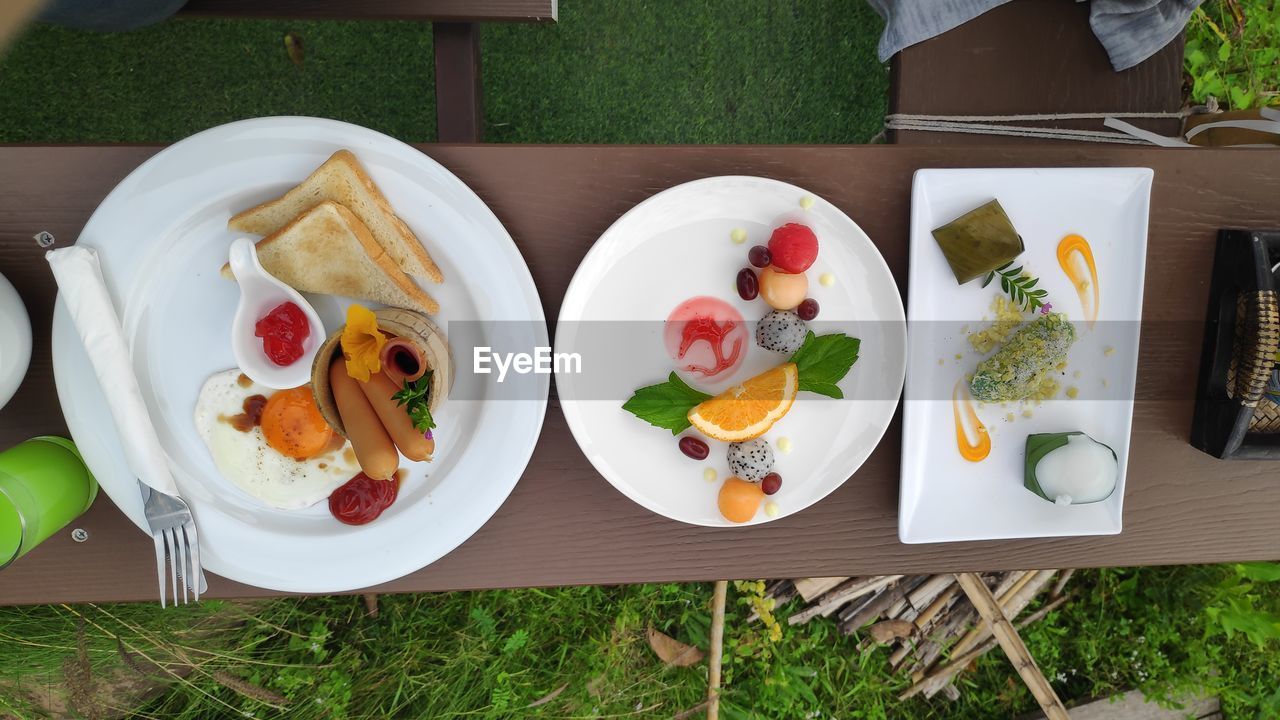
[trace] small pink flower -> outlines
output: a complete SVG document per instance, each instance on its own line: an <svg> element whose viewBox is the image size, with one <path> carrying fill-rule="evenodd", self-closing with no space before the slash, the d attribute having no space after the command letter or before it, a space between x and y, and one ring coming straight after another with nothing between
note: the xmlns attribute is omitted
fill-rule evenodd
<svg viewBox="0 0 1280 720"><path fill-rule="evenodd" d="M1042 306L1040 310L1041 314L1047 314L1051 311L1052 307L1052 302L1046 303Z"/></svg>
<svg viewBox="0 0 1280 720"><path fill-rule="evenodd" d="M433 435L432 431L429 428L424 434L424 438L427 439L433 439Z"/></svg>

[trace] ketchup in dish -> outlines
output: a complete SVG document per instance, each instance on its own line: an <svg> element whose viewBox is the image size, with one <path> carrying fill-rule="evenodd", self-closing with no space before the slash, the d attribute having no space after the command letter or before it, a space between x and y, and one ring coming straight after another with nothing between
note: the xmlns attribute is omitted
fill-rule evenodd
<svg viewBox="0 0 1280 720"><path fill-rule="evenodd" d="M284 302L274 308L255 324L255 336L262 338L264 354L275 364L282 367L290 365L297 361L304 354L304 345L310 334L310 327L307 317L299 306L292 302Z"/></svg>

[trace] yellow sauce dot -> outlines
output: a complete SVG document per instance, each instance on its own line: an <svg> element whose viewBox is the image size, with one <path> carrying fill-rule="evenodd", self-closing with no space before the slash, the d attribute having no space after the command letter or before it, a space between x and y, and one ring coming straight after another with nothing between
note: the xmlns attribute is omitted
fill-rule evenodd
<svg viewBox="0 0 1280 720"><path fill-rule="evenodd" d="M1103 354L1108 357L1112 356L1116 351L1114 347L1107 345L1103 350Z"/></svg>
<svg viewBox="0 0 1280 720"><path fill-rule="evenodd" d="M733 243L737 244L741 244L745 242L747 238L747 234L745 230L741 228L733 228L730 233L730 238Z"/></svg>
<svg viewBox="0 0 1280 720"><path fill-rule="evenodd" d="M718 479L718 475L717 471L713 468L706 468L703 473L704 480L708 482L714 482Z"/></svg>
<svg viewBox="0 0 1280 720"><path fill-rule="evenodd" d="M1024 409L1021 414L1025 418L1029 418L1033 417L1033 412L1029 409Z"/></svg>
<svg viewBox="0 0 1280 720"><path fill-rule="evenodd" d="M814 204L815 200L812 196L806 195L801 198L799 202L801 208L807 210L811 208Z"/></svg>
<svg viewBox="0 0 1280 720"><path fill-rule="evenodd" d="M1005 417L1006 422L1012 422L1016 419L1014 413L1010 412L1006 414L1006 419Z"/></svg>
<svg viewBox="0 0 1280 720"><path fill-rule="evenodd" d="M956 360L961 360L964 356L960 353L956 353L954 357L955 357Z"/></svg>
<svg viewBox="0 0 1280 720"><path fill-rule="evenodd" d="M819 277L819 284L824 287L829 287L833 286L835 282L835 278L832 273L826 272L828 273L822 273Z"/></svg>
<svg viewBox="0 0 1280 720"><path fill-rule="evenodd" d="M938 361L938 365L944 365L945 362L943 358L939 358Z"/></svg>
<svg viewBox="0 0 1280 720"><path fill-rule="evenodd" d="M1080 379L1083 373L1079 370L1077 370L1073 372L1073 378Z"/></svg>
<svg viewBox="0 0 1280 720"><path fill-rule="evenodd" d="M1065 389L1065 395L1070 399L1074 399L1078 397L1079 392L1078 388L1074 386L1071 386Z"/></svg>
<svg viewBox="0 0 1280 720"><path fill-rule="evenodd" d="M792 441L787 437L780 437L776 442L776 446L779 452L783 454L788 454L792 451L793 447Z"/></svg>
<svg viewBox="0 0 1280 720"><path fill-rule="evenodd" d="M771 518L777 517L780 513L780 507L774 501L767 501L764 506L764 511L767 516Z"/></svg>

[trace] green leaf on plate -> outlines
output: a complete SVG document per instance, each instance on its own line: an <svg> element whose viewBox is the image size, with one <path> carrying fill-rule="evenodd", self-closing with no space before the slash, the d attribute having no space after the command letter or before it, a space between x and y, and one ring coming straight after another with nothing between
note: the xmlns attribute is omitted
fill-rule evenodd
<svg viewBox="0 0 1280 720"><path fill-rule="evenodd" d="M810 330L801 346L789 360L798 366L798 390L812 392L838 399L843 398L843 394L837 383L844 378L858 358L860 340L839 332L818 336Z"/></svg>
<svg viewBox="0 0 1280 720"><path fill-rule="evenodd" d="M654 426L670 430L674 436L691 426L686 416L693 407L712 397L690 387L673 371L666 382L640 388L621 407Z"/></svg>

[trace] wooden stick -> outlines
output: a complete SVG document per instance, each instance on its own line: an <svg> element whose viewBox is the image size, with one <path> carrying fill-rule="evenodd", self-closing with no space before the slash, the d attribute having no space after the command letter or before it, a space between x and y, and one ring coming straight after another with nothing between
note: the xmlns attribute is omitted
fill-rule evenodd
<svg viewBox="0 0 1280 720"><path fill-rule="evenodd" d="M1030 654L1017 631L1013 626L989 589L976 574L962 573L957 575L958 582L981 616L991 628L996 639L1011 661L1049 720L1070 720L1068 712Z"/></svg>
<svg viewBox="0 0 1280 720"><path fill-rule="evenodd" d="M793 580L797 592L807 604L813 602L822 596L848 581L859 578L842 577L821 577L817 578L804 578Z"/></svg>
<svg viewBox="0 0 1280 720"><path fill-rule="evenodd" d="M955 675L962 671L969 665L998 644L992 637L978 647L961 656L955 656L947 663L934 670L900 695L899 699L904 700L922 692L930 697L941 689ZM1072 598L1073 594L1067 594L1055 600L1018 622L1017 628L1022 629L1040 620Z"/></svg>
<svg viewBox="0 0 1280 720"><path fill-rule="evenodd" d="M953 584L942 592L938 594L931 604L915 619L915 624L921 631L922 636L924 630L933 622L945 607L947 607L956 596L959 591L958 585Z"/></svg>
<svg viewBox="0 0 1280 720"><path fill-rule="evenodd" d="M707 720L718 720L719 694L721 679L725 609L727 592L727 581L722 581L715 582L713 600L713 612L710 633L709 683L707 713Z"/></svg>
<svg viewBox="0 0 1280 720"><path fill-rule="evenodd" d="M1067 569L1062 572L1050 593L1050 598L1055 599L1062 595L1067 583L1075 573L1075 569Z"/></svg>
<svg viewBox="0 0 1280 720"><path fill-rule="evenodd" d="M920 653L916 665L912 666L911 673L913 682L918 682L925 677L929 669L941 655L946 646L949 639L957 635L966 628L976 619L976 611L966 602L963 610L953 610L943 625L935 631Z"/></svg>
<svg viewBox="0 0 1280 720"><path fill-rule="evenodd" d="M1029 573L1013 585L998 602L1004 613L1010 617L1016 618L1035 596L1049 582L1056 570L1043 570ZM986 625L978 624L967 633L953 648L954 653L963 653L972 648L990 636L990 630Z"/></svg>
<svg viewBox="0 0 1280 720"><path fill-rule="evenodd" d="M1012 571L1005 574L995 586L992 590L993 595L998 598L1003 597L1013 585L1033 571Z"/></svg>
<svg viewBox="0 0 1280 720"><path fill-rule="evenodd" d="M1006 603L1008 598L1019 592L1030 582L1034 579L1037 571L1027 571L1009 588L1003 593L992 593L1001 604Z"/></svg>
<svg viewBox="0 0 1280 720"><path fill-rule="evenodd" d="M948 587L955 583L954 575L948 573L935 576L912 592L907 597L911 605L919 611L923 611L936 597Z"/></svg>
<svg viewBox="0 0 1280 720"><path fill-rule="evenodd" d="M902 578L901 574L852 580L823 596L820 603L811 606L800 612L795 614L788 618L788 625L794 625L802 624L818 616L828 616L847 602L880 589Z"/></svg>
<svg viewBox="0 0 1280 720"><path fill-rule="evenodd" d="M895 603L920 584L927 580L928 576L914 576L901 581L896 585L875 596L865 604L852 613L846 618L842 610L841 617L842 621L841 630L846 634L851 634L877 618Z"/></svg>
<svg viewBox="0 0 1280 720"><path fill-rule="evenodd" d="M914 676L916 672L927 667L941 652L941 644L932 639L931 632L955 603L960 590L958 585L953 584L931 602L931 604L914 622L916 629L914 636L918 639L913 648L915 652L915 660L908 672ZM928 664L924 659L929 656Z"/></svg>

